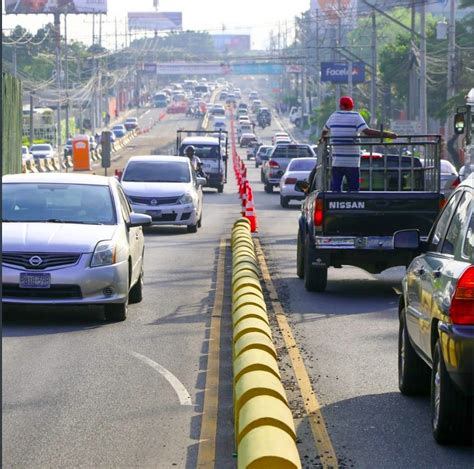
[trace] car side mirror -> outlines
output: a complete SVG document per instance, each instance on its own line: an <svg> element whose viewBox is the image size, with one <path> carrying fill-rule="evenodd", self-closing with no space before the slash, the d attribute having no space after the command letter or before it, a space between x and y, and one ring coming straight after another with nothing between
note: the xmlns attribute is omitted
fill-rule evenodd
<svg viewBox="0 0 474 469"><path fill-rule="evenodd" d="M207 181L206 178L202 177L199 177L198 175L197 179L197 183L199 186L203 186L205 185Z"/></svg>
<svg viewBox="0 0 474 469"><path fill-rule="evenodd" d="M309 191L310 186L308 182L306 181L297 181L294 187L295 187L295 190L299 192L306 193Z"/></svg>
<svg viewBox="0 0 474 469"><path fill-rule="evenodd" d="M413 229L408 230L401 230L394 233L393 241L393 245L394 249L418 250L421 246L420 239L420 235L419 230Z"/></svg>
<svg viewBox="0 0 474 469"><path fill-rule="evenodd" d="M130 222L126 225L130 228L137 227L150 226L152 222L152 218L149 215L133 212L130 215Z"/></svg>

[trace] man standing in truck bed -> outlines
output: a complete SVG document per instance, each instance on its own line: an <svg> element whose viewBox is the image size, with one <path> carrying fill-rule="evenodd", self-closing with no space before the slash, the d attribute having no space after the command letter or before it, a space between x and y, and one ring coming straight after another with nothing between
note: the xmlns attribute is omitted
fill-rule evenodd
<svg viewBox="0 0 474 469"><path fill-rule="evenodd" d="M340 110L335 112L330 116L323 129L320 142L329 134L331 138L330 142L333 147L332 156L332 168L331 191L340 192L344 175L346 178L349 191L359 191L360 167L360 148L357 142L357 137L362 133L370 137L385 137L394 139L398 136L391 132L385 131L382 133L378 130L369 128L363 117L357 112L353 111L354 106L354 102L352 98L348 96L342 96L339 104ZM337 143L344 143L344 146L338 146ZM355 145L347 145L353 143Z"/></svg>

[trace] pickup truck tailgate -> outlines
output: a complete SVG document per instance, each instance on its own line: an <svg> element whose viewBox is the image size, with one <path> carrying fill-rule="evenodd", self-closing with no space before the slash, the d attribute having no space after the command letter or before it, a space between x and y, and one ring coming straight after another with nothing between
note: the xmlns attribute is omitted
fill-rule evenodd
<svg viewBox="0 0 474 469"><path fill-rule="evenodd" d="M333 235L376 236L391 236L396 231L403 229L420 229L420 236L427 236L440 209L440 194L433 192L345 192L339 193L325 192L317 195L323 198L324 210L324 235Z"/></svg>

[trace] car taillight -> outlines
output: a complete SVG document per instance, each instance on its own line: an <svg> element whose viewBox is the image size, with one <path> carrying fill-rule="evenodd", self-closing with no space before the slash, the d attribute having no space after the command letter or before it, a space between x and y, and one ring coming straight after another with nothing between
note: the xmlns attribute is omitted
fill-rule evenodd
<svg viewBox="0 0 474 469"><path fill-rule="evenodd" d="M451 302L450 313L451 319L453 324L474 325L474 265L465 270L459 279Z"/></svg>
<svg viewBox="0 0 474 469"><path fill-rule="evenodd" d="M316 199L316 201L314 211L314 223L315 227L321 229L323 224L324 217L323 204L323 200L321 199Z"/></svg>
<svg viewBox="0 0 474 469"><path fill-rule="evenodd" d="M290 177L285 179L285 184L296 184L297 180L297 178Z"/></svg>
<svg viewBox="0 0 474 469"><path fill-rule="evenodd" d="M272 160L270 160L269 163L268 163L271 168L279 168L280 166L276 161Z"/></svg>
<svg viewBox="0 0 474 469"><path fill-rule="evenodd" d="M439 208L440 210L443 209L447 202L446 198L442 195L440 195L439 204Z"/></svg>
<svg viewBox="0 0 474 469"><path fill-rule="evenodd" d="M452 190L453 189L457 187L457 185L458 187L461 181L459 177L457 177L453 182L451 185Z"/></svg>

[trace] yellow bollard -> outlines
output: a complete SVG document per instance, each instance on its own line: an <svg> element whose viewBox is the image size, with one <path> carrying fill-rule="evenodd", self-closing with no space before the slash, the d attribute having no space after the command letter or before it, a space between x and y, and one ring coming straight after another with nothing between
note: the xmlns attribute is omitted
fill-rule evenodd
<svg viewBox="0 0 474 469"><path fill-rule="evenodd" d="M243 374L253 371L264 371L272 373L279 379L281 378L277 363L273 355L261 349L250 349L240 355L235 359L233 368L234 374L234 384L240 379Z"/></svg>

